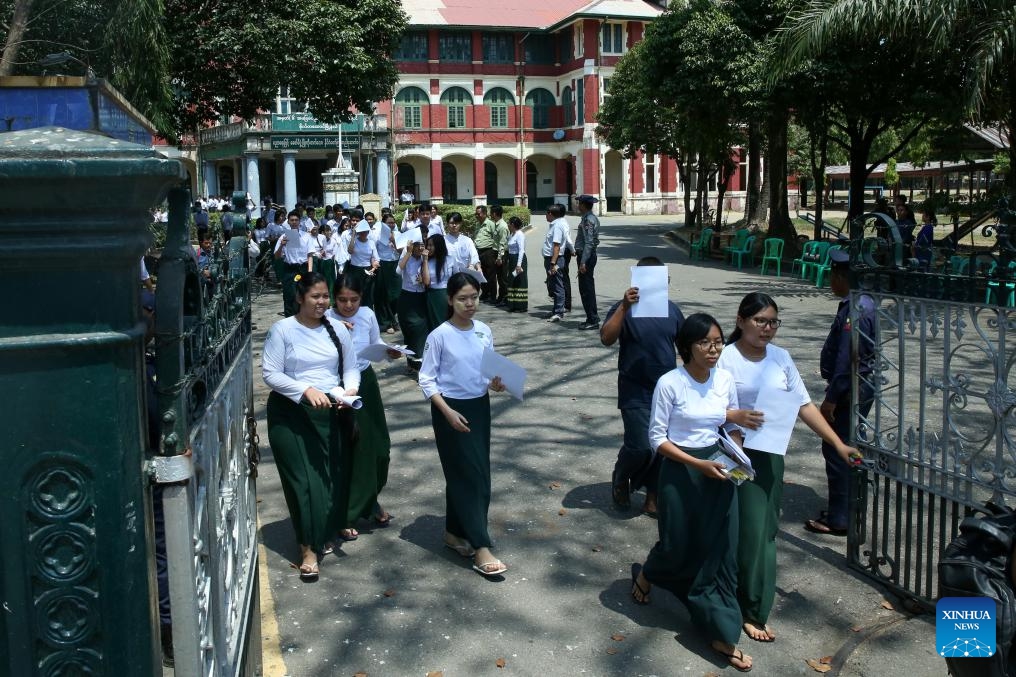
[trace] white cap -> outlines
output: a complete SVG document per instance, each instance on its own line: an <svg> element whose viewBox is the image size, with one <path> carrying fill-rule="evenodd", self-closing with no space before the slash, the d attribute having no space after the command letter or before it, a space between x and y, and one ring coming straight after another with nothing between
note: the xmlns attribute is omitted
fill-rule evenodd
<svg viewBox="0 0 1016 677"><path fill-rule="evenodd" d="M370 227L369 223L365 220L361 220L355 227L355 232L357 233L366 232L370 232Z"/></svg>

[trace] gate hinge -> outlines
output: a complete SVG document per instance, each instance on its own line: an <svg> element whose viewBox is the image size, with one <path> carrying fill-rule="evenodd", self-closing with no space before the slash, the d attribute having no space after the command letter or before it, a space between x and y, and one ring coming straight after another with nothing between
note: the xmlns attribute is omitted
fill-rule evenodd
<svg viewBox="0 0 1016 677"><path fill-rule="evenodd" d="M158 456L150 459L150 470L155 483L162 484L179 482L189 480L193 475L193 462L190 454L169 456Z"/></svg>

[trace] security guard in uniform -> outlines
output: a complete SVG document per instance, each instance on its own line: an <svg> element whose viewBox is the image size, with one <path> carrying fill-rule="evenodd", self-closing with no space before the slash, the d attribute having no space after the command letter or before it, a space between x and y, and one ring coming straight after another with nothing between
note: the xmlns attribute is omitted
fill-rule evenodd
<svg viewBox="0 0 1016 677"><path fill-rule="evenodd" d="M843 441L848 443L853 419L851 408L851 375L854 370L859 374L859 415L866 416L872 407L873 389L870 383L874 364L875 304L873 297L861 294L857 298L859 323L857 327L852 326L849 272L849 255L843 250L833 250L830 254L831 271L830 286L832 293L841 299L836 315L820 354L820 370L822 376L828 383L820 411ZM818 518L806 521L804 527L814 533L841 536L847 535L848 514L849 466L837 453L833 447L823 442L822 450L825 460L828 485L828 507ZM851 334L856 328L860 333L857 356L852 355Z"/></svg>

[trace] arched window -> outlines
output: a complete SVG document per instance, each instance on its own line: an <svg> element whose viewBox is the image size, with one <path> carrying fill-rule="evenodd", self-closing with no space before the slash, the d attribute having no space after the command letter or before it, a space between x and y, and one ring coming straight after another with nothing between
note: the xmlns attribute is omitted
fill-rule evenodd
<svg viewBox="0 0 1016 677"><path fill-rule="evenodd" d="M553 94L548 90L541 88L537 88L528 93L526 97L526 105L532 107L533 128L540 129L549 127L550 111L551 107L555 105L555 100Z"/></svg>
<svg viewBox="0 0 1016 677"><path fill-rule="evenodd" d="M484 97L484 103L490 107L490 126L493 128L508 128L508 108L515 104L515 99L511 92L504 88L496 87L487 92Z"/></svg>
<svg viewBox="0 0 1016 677"><path fill-rule="evenodd" d="M571 87L565 87L562 91L562 104L564 111L564 125L571 128L575 123L575 113L573 97L573 93Z"/></svg>
<svg viewBox="0 0 1016 677"><path fill-rule="evenodd" d="M402 120L404 128L413 129L418 129L422 128L422 108L429 100L425 91L417 87L406 87L399 91L395 99L396 108L402 110Z"/></svg>
<svg viewBox="0 0 1016 677"><path fill-rule="evenodd" d="M449 128L462 128L466 126L466 107L472 103L472 98L468 91L461 87L450 87L441 95L440 102L447 106Z"/></svg>

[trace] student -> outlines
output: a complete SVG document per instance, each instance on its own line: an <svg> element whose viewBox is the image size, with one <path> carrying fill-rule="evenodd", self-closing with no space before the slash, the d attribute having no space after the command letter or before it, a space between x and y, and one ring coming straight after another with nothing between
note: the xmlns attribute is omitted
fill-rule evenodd
<svg viewBox="0 0 1016 677"><path fill-rule="evenodd" d="M507 312L526 312L528 308L528 262L525 255L525 236L523 232L523 223L520 217L512 216L508 221L510 235L507 247L508 258L507 263L508 276L507 291Z"/></svg>
<svg viewBox="0 0 1016 677"><path fill-rule="evenodd" d="M395 244L394 234L397 227L394 216L389 212L384 214L376 244L379 256L380 263L375 282L374 307L381 330L389 334L394 334L399 328L397 316L397 301L401 287L401 281L398 269L400 253Z"/></svg>
<svg viewBox="0 0 1016 677"><path fill-rule="evenodd" d="M352 214L352 220L356 223L353 236L348 245L349 260L344 269L345 274L351 272L360 277L363 287L363 296L362 303L369 308L373 308L373 290L376 272L380 265L380 260L375 241L370 238L370 225L366 220L360 219L362 213L355 209Z"/></svg>
<svg viewBox="0 0 1016 677"><path fill-rule="evenodd" d="M428 331L432 331L444 321L447 310L447 290L449 278L454 274L454 262L448 254L444 236L440 235L431 235L427 239L423 257L425 264L421 271L423 284L426 289Z"/></svg>
<svg viewBox="0 0 1016 677"><path fill-rule="evenodd" d="M320 227L318 233L315 237L316 245L316 269L323 274L334 297L334 286L337 272L335 260L336 251L339 245L338 237L333 232L331 226L324 222Z"/></svg>
<svg viewBox="0 0 1016 677"><path fill-rule="evenodd" d="M492 543L488 530L488 513L491 495L490 450L491 419L488 389L499 393L505 389L498 376L490 381L480 373L480 362L485 348L494 348L490 327L474 318L479 301L479 283L466 273L455 273L447 283L447 320L427 336L419 383L424 395L431 403L431 414L436 442L446 483L446 500L447 510L444 544L462 556L473 558L473 570L485 576L499 576L508 568L489 551Z"/></svg>
<svg viewBox="0 0 1016 677"><path fill-rule="evenodd" d="M379 505L378 496L387 482L390 459L390 438L377 377L369 361L357 356L357 367L360 373L359 395L363 406L354 412L360 435L344 458L342 478L347 487L348 505L346 527L339 534L345 540L353 540L359 535L354 527L357 520L372 518L378 526L388 527L391 515ZM380 329L374 312L361 305L362 283L355 275L342 275L336 279L333 307L325 316L335 324L342 324L351 334L354 351L358 354L369 345L381 343ZM398 351L388 350L388 356L394 358L402 357Z"/></svg>
<svg viewBox="0 0 1016 677"><path fill-rule="evenodd" d="M929 271L934 257L934 230L937 225L937 219L933 208L927 207L922 210L922 223L919 231L914 241L912 255L918 259L920 270Z"/></svg>
<svg viewBox="0 0 1016 677"><path fill-rule="evenodd" d="M737 521L738 517L736 485L725 477L722 464L708 460L718 448L719 427L727 426L734 441L740 443L740 433L733 424L725 424L727 410L738 408L736 388L731 373L715 367L723 347L723 332L714 318L700 312L687 317L678 334L678 350L684 364L661 377L654 392L649 436L652 446L663 458L660 469L658 503L658 540L633 580L631 595L637 604L648 604L651 585L667 589L686 604L693 626L710 639L712 649L726 657L730 665L743 673L752 669L752 659L735 646L743 625L736 594Z"/></svg>
<svg viewBox="0 0 1016 677"><path fill-rule="evenodd" d="M295 276L297 314L273 324L266 338L262 360L264 381L272 390L267 403L268 436L301 553L300 576L309 581L318 577L318 554L344 521L346 501L340 476L343 448L350 440L349 427L339 405L328 396L329 391L338 387L348 396L356 395L360 384L360 376L350 335L345 327L324 317L330 302L326 281L319 273L305 272Z"/></svg>
<svg viewBox="0 0 1016 677"><path fill-rule="evenodd" d="M461 234L463 219L459 212L451 212L448 216L446 227L445 240L449 254L453 261L454 272L459 272L467 269L480 270L480 261L478 251L472 239L465 235Z"/></svg>
<svg viewBox="0 0 1016 677"><path fill-rule="evenodd" d="M766 294L754 291L743 298L737 311L736 326L716 365L730 372L736 384L739 409L727 411L727 421L738 424L742 428L757 429L765 425L762 413L754 410L760 390L765 386L792 393L799 406L795 414L839 454L845 460L859 452L841 441L812 402L793 360L785 349L772 344L781 325L776 302ZM775 597L776 573L776 538L778 531L784 472L784 456L767 449L744 448L756 473L755 480L738 485L739 525L738 568L738 596L745 634L755 641L772 642L776 634L767 623Z"/></svg>
<svg viewBox="0 0 1016 677"><path fill-rule="evenodd" d="M289 212L288 219L289 230L285 231L277 240L273 256L281 263L276 270L282 286L284 309L284 316L289 317L296 314L297 310L295 276L308 270L312 263L311 259L314 247L314 242L310 234L300 230L299 213L295 210ZM295 244L291 247L286 245L290 238L299 241L299 245Z"/></svg>
<svg viewBox="0 0 1016 677"><path fill-rule="evenodd" d="M426 287L423 282L423 270L426 266L422 236L418 230L412 237L411 242L407 244L398 264L402 282L397 308L398 321L407 347L414 352L416 356L407 356L408 364L411 370L419 371L422 358L425 340L428 333Z"/></svg>

